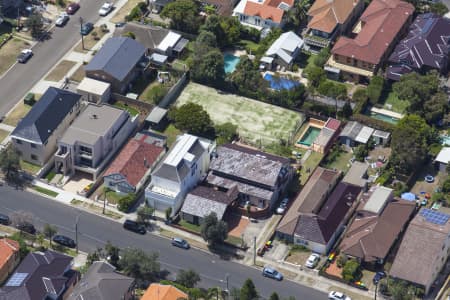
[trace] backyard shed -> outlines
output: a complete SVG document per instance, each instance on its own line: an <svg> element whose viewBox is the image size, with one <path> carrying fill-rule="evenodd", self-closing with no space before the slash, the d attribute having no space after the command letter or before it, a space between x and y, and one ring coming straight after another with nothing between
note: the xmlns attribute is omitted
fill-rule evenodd
<svg viewBox="0 0 450 300"><path fill-rule="evenodd" d="M383 186L376 186L371 188L369 197L363 197L361 206L361 210L362 210L374 213L378 215L382 212L387 203L393 199L393 189L388 188Z"/></svg>
<svg viewBox="0 0 450 300"><path fill-rule="evenodd" d="M390 133L386 131L376 130L375 130L372 135L373 138L375 142L375 144L380 145L386 145L389 140L390 136Z"/></svg>
<svg viewBox="0 0 450 300"><path fill-rule="evenodd" d="M111 93L111 84L101 81L86 77L79 83L77 89L77 93L81 95L81 100L90 102L95 103L106 103L109 101Z"/></svg>
<svg viewBox="0 0 450 300"><path fill-rule="evenodd" d="M149 114L145 120L146 124L151 128L154 129L163 126L164 120L167 114L167 109L162 108L158 106L155 106L151 112Z"/></svg>
<svg viewBox="0 0 450 300"><path fill-rule="evenodd" d="M436 158L435 161L436 166L439 170L441 172L445 172L445 171L450 160L450 147L444 147L439 153Z"/></svg>
<svg viewBox="0 0 450 300"><path fill-rule="evenodd" d="M369 165L365 163L357 161L356 161L354 162L353 162L350 168L345 176L342 181L345 182L361 187L364 192L367 188L368 178L367 172L368 168Z"/></svg>

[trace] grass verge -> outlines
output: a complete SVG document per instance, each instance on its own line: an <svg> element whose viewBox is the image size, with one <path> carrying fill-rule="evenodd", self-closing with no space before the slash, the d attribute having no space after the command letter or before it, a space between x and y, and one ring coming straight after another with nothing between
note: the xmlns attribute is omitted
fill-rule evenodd
<svg viewBox="0 0 450 300"><path fill-rule="evenodd" d="M13 126L15 127L24 116L31 110L31 106L23 104L24 103L20 103L8 114L3 122L4 123L8 125Z"/></svg>
<svg viewBox="0 0 450 300"><path fill-rule="evenodd" d="M70 69L77 63L73 61L63 60L49 73L45 79L45 80L52 81L59 81L63 79L70 70Z"/></svg>
<svg viewBox="0 0 450 300"><path fill-rule="evenodd" d="M0 143L11 133L5 130L1 129L0 129Z"/></svg>
<svg viewBox="0 0 450 300"><path fill-rule="evenodd" d="M70 78L72 80L77 82L81 82L84 78L85 76L84 66L82 65L80 66L79 66L77 70L74 72Z"/></svg>
<svg viewBox="0 0 450 300"><path fill-rule="evenodd" d="M22 50L30 47L28 43L23 41L23 40L17 38L13 38L10 40L4 45L0 48L0 75L4 73L6 71L16 62L16 58L19 52Z"/></svg>
<svg viewBox="0 0 450 300"><path fill-rule="evenodd" d="M35 187L32 187L32 189L38 192L52 197L56 197L59 193L56 192L42 187L37 186L33 186Z"/></svg>
<svg viewBox="0 0 450 300"><path fill-rule="evenodd" d="M103 208L92 203L87 203L87 202L76 199L71 199L71 204L91 210L98 214L102 214L103 210ZM104 215L113 219L120 219L124 216L123 215L113 211L106 209Z"/></svg>
<svg viewBox="0 0 450 300"><path fill-rule="evenodd" d="M84 50L83 47L83 43L80 41L77 45L74 50L77 52L86 53L94 47L106 33L102 31L99 27L95 27L88 35L84 36Z"/></svg>
<svg viewBox="0 0 450 300"><path fill-rule="evenodd" d="M136 5L140 2L142 2L142 0L128 0L116 13L113 17L112 16L111 22L115 23L117 22L121 22L125 21L125 18Z"/></svg>

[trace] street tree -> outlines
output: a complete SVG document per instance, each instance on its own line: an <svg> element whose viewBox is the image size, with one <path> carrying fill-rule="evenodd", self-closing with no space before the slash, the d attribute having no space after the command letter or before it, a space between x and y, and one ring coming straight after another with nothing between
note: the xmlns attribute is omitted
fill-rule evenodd
<svg viewBox="0 0 450 300"><path fill-rule="evenodd" d="M210 118L209 114L204 110L202 106L191 102L172 109L169 113L169 118L173 120L176 128L198 136L213 138L214 136L214 130L213 123Z"/></svg>
<svg viewBox="0 0 450 300"><path fill-rule="evenodd" d="M44 225L43 229L43 233L46 238L49 239L50 243L50 248L52 245L52 239L55 234L56 236L57 231L57 227L48 223Z"/></svg>
<svg viewBox="0 0 450 300"><path fill-rule="evenodd" d="M112 244L110 241L107 241L104 250L106 257L109 263L111 263L113 266L118 267L118 265L120 258L120 249Z"/></svg>
<svg viewBox="0 0 450 300"><path fill-rule="evenodd" d="M241 289L240 290L240 300L253 300L258 298L258 293L254 284L250 278L248 278L244 283Z"/></svg>
<svg viewBox="0 0 450 300"><path fill-rule="evenodd" d="M191 269L187 270L180 270L177 275L176 277L176 281L180 284L188 288L193 288L200 281L200 277L198 273Z"/></svg>
<svg viewBox="0 0 450 300"><path fill-rule="evenodd" d="M196 1L190 0L179 0L168 3L163 9L160 15L163 18L170 18L170 28L193 34L197 33L201 23L200 10L200 5Z"/></svg>
<svg viewBox="0 0 450 300"><path fill-rule="evenodd" d="M154 252L148 253L140 249L134 248L128 248L121 251L121 257L119 261L119 265L122 271L128 276L135 277L138 283L145 284L151 281L155 281L159 277L160 269L160 265L158 261L158 253Z"/></svg>
<svg viewBox="0 0 450 300"><path fill-rule="evenodd" d="M141 206L137 211L137 221L141 223L148 224L150 221L152 217L155 210L153 207L147 206Z"/></svg>
<svg viewBox="0 0 450 300"><path fill-rule="evenodd" d="M228 233L228 227L225 222L221 220L219 221L215 212L213 212L205 217L201 226L201 235L205 241L207 241L210 246L213 246L224 241L227 237Z"/></svg>
<svg viewBox="0 0 450 300"><path fill-rule="evenodd" d="M19 156L10 144L7 148L0 152L0 167L2 172L5 176L5 178L8 182L15 183L19 180L19 174L21 169L20 164L20 160Z"/></svg>
<svg viewBox="0 0 450 300"><path fill-rule="evenodd" d="M420 168L423 164L426 158L428 151L428 145L431 144L432 133L431 129L421 117L417 115L408 115L399 121L392 134L391 143L392 154L390 159L393 167L396 172L402 174L408 174L417 168Z"/></svg>
<svg viewBox="0 0 450 300"><path fill-rule="evenodd" d="M44 31L44 26L43 17L40 13L35 11L28 18L25 23L26 27L30 28L31 34L32 37L36 39L37 38L41 37Z"/></svg>

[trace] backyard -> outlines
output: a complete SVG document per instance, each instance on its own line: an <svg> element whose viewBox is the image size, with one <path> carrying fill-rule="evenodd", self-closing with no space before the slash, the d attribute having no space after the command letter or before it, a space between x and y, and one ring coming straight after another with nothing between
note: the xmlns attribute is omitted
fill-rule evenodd
<svg viewBox="0 0 450 300"><path fill-rule="evenodd" d="M384 104L384 108L401 114L405 113L410 103L406 100L400 100L395 92L391 90L387 95Z"/></svg>
<svg viewBox="0 0 450 300"><path fill-rule="evenodd" d="M197 103L202 106L209 114L213 122L217 124L230 122L238 126L238 131L241 138L246 141L258 146L279 142L280 139L291 140L300 124L304 121L304 117L302 114L283 108L257 101L251 99L230 94L208 87L190 82L186 87L176 102L177 107L189 102Z"/></svg>

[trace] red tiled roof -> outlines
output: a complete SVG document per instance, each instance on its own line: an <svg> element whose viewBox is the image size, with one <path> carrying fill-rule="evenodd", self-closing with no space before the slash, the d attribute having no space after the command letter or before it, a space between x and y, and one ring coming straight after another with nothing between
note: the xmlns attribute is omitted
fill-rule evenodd
<svg viewBox="0 0 450 300"><path fill-rule="evenodd" d="M307 27L312 29L316 29L324 32L331 33L338 24L344 24L353 11L354 7L358 5L361 0L316 0L308 11L308 16L312 18L309 22Z"/></svg>
<svg viewBox="0 0 450 300"><path fill-rule="evenodd" d="M292 7L295 1L291 0L267 0L263 3L259 3L251 1L247 1L246 5L244 9L244 14L250 16L259 16L263 19L269 19L277 23L281 23L285 11L278 7L282 2Z"/></svg>
<svg viewBox="0 0 450 300"><path fill-rule="evenodd" d="M11 257L14 253L18 252L20 247L18 242L7 238L4 238L0 240L0 269L9 261Z"/></svg>
<svg viewBox="0 0 450 300"><path fill-rule="evenodd" d="M379 64L382 57L389 46L394 40L397 35L414 11L414 7L409 3L397 0L373 0L364 12L360 19L362 25L362 29L354 39L343 37L339 38L332 50L333 54L341 55L346 57L350 57L373 64Z"/></svg>
<svg viewBox="0 0 450 300"><path fill-rule="evenodd" d="M335 131L339 129L341 125L341 122L338 120L333 118L329 118L326 123L325 126L325 127Z"/></svg>
<svg viewBox="0 0 450 300"><path fill-rule="evenodd" d="M160 156L164 149L165 148L145 142L146 135L139 140L135 139L131 139L122 150L107 170L104 176L107 176L113 174L120 174L127 178L128 183L134 186L136 186L148 170L143 161L147 161L147 166L152 166Z"/></svg>

